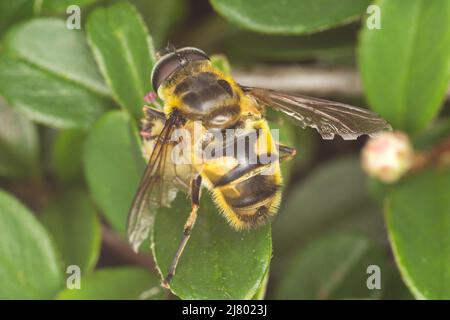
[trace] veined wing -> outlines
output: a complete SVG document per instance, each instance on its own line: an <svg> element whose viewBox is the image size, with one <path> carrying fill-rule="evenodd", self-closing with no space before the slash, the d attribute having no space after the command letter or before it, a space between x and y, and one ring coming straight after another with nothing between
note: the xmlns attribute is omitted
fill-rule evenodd
<svg viewBox="0 0 450 320"><path fill-rule="evenodd" d="M365 134L373 136L382 131L391 130L389 123L375 113L371 111L346 104L295 94L289 94L267 89L247 87L242 86L243 91L254 98L258 103L268 107L271 107L287 115L303 128L307 126L314 128L320 133L323 139L333 139L335 134L340 135L343 139L348 140L356 139L359 136Z"/></svg>
<svg viewBox="0 0 450 320"><path fill-rule="evenodd" d="M175 127L176 117L172 115L165 123L163 128L160 133L150 157L145 171L140 183L128 216L127 230L128 240L134 251L138 251L140 245L146 239L153 224L154 215L158 207L169 206L171 201L175 196L177 190L169 179L165 179L165 170L167 151L170 141L172 133Z"/></svg>

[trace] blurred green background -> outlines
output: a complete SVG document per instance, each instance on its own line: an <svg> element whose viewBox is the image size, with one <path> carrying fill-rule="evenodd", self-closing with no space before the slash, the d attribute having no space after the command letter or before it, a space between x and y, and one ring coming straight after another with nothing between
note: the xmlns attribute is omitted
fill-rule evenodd
<svg viewBox="0 0 450 320"><path fill-rule="evenodd" d="M416 299L450 299L450 186L449 151L440 147L450 140L450 112L448 106L450 66L450 0L270 0L164 0L109 1L105 0L0 0L0 284L0 299ZM156 51L170 42L178 47L193 45L213 56L213 63L246 85L254 85L317 96L371 108L410 137L417 153L443 151L440 159L388 186L365 176L361 169L359 153L367 138L362 136L356 141L322 141L314 130L297 128L275 113L267 114L272 127L281 129L281 141L298 148L295 159L284 165L284 197L278 218L270 225L248 232L232 231L204 191L199 219L172 284L172 293L161 290L159 270L164 274L179 242L189 203L181 192L170 209L158 210L151 239L142 246L140 254L134 254L125 240L126 216L145 165L139 147L138 127L144 95L151 90L150 77ZM380 266L381 282L379 289L368 289L369 265ZM80 11L80 30L67 28L76 24L77 7ZM75 288L79 274L81 288Z"/></svg>

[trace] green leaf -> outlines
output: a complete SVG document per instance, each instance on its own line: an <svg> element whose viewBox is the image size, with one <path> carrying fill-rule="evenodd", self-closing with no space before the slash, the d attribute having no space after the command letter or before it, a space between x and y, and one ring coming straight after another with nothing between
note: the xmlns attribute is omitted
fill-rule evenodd
<svg viewBox="0 0 450 320"><path fill-rule="evenodd" d="M276 252L293 251L292 243L300 244L307 239L328 230L337 228L355 230L366 234L375 240L382 240L385 236L380 208L370 200L366 187L367 180L360 168L359 158L354 156L346 156L323 164L302 181L288 189L289 193L283 203L279 215L273 224L273 234ZM301 156L301 149L298 155Z"/></svg>
<svg viewBox="0 0 450 320"><path fill-rule="evenodd" d="M253 300L264 300L266 294L268 282L269 281L270 269L269 267L260 285L252 299Z"/></svg>
<svg viewBox="0 0 450 320"><path fill-rule="evenodd" d="M232 229L218 211L208 193L204 192L200 207L198 218L191 237L179 262L177 270L171 284L171 290L179 297L183 299L250 299L255 295L263 280L269 266L272 253L270 224L266 225L255 230L238 232ZM174 255L180 242L184 226L190 210L190 204L185 194L180 192L170 208L161 208L157 212L152 233L152 251L161 274L165 276Z"/></svg>
<svg viewBox="0 0 450 320"><path fill-rule="evenodd" d="M52 147L52 167L58 179L64 183L79 182L82 178L82 174L83 170L82 165L82 150L86 137L86 132L79 130L66 130L58 132L58 133Z"/></svg>
<svg viewBox="0 0 450 320"><path fill-rule="evenodd" d="M299 130L298 127L294 127L294 146L298 152L292 160L292 165L294 173L300 172L306 168L308 168L314 160L317 152L318 146L322 141L313 133L309 130ZM288 123L292 125L291 121L285 122Z"/></svg>
<svg viewBox="0 0 450 320"><path fill-rule="evenodd" d="M224 44L226 54L233 60L243 60L254 63L255 60L264 61L284 61L288 62L297 61L305 61L318 60L322 63L335 64L338 62L350 60L353 64L354 53L354 49L356 41L357 27L353 25L336 28L317 33L300 36L287 36L260 34L255 34L254 32L241 30L233 32L226 38L219 41Z"/></svg>
<svg viewBox="0 0 450 320"><path fill-rule="evenodd" d="M331 28L354 20L364 13L371 0L342 0L338 1L332 0L304 0L266 1L262 3L257 0L209 0L216 11L232 22L237 24L244 28L258 32L276 34L301 34L315 32Z"/></svg>
<svg viewBox="0 0 450 320"><path fill-rule="evenodd" d="M150 76L154 61L152 41L140 16L134 7L127 3L119 3L110 7L97 9L88 17L87 28L89 43L102 73L113 93L115 100L135 117L140 118L142 114L142 108L144 95L151 90L150 81Z"/></svg>
<svg viewBox="0 0 450 320"><path fill-rule="evenodd" d="M269 108L266 112L266 118L273 133L274 138L277 139L275 135L276 130L278 130L278 139L280 144L295 148L295 136L298 129L294 124L285 117L278 112ZM281 170L283 178L283 187L286 187L289 183L291 177L291 173L294 166L295 161L291 160L281 162Z"/></svg>
<svg viewBox="0 0 450 320"><path fill-rule="evenodd" d="M85 174L93 199L100 208L110 224L121 234L125 235L127 216L145 165L145 162L139 149L136 129L126 113L117 111L113 111L104 115L94 126L85 143L83 159Z"/></svg>
<svg viewBox="0 0 450 320"><path fill-rule="evenodd" d="M147 270L141 268L129 267L123 267L119 268L115 268L101 269L91 274L81 278L81 289L66 289L59 294L58 299L65 300L124 300L141 299L150 300L163 298L163 291L159 284L158 278Z"/></svg>
<svg viewBox="0 0 450 320"><path fill-rule="evenodd" d="M53 127L62 128L86 128L92 125L96 118L103 112L104 106L101 99L78 86L69 82L62 81L57 77L19 60L10 57L6 55L0 55L0 92L11 106L24 114L29 118L36 121Z"/></svg>
<svg viewBox="0 0 450 320"><path fill-rule="evenodd" d="M170 39L169 36L174 27L178 25L185 17L187 13L188 6L186 0L166 0L162 1L158 0L131 0L130 2L135 5L142 15L147 25L151 31L153 42L156 48L162 48L166 45L166 41Z"/></svg>
<svg viewBox="0 0 450 320"><path fill-rule="evenodd" d="M110 95L110 91L103 80L92 55L88 47L83 33L77 30L68 30L64 20L53 18L41 18L32 20L15 28L9 33L5 39L5 46L23 61L40 68L61 78L80 85L88 90L98 94L106 96Z"/></svg>
<svg viewBox="0 0 450 320"><path fill-rule="evenodd" d="M100 223L95 209L91 201L83 191L79 190L74 190L67 193L47 207L40 217L42 222L52 236L62 256L64 263L64 270L70 265L75 265L79 266L83 273L88 273L93 269L99 256L101 241Z"/></svg>
<svg viewBox="0 0 450 320"><path fill-rule="evenodd" d="M0 299L52 299L62 285L62 275L56 251L46 231L28 209L7 193L0 191L0 281Z"/></svg>
<svg viewBox="0 0 450 320"><path fill-rule="evenodd" d="M231 67L228 60L225 55L215 54L217 55L213 55L210 57L211 63L214 67L218 69L222 72L226 74L231 74Z"/></svg>
<svg viewBox="0 0 450 320"><path fill-rule="evenodd" d="M65 13L67 8L72 5L76 5L82 8L84 8L98 1L99 0L17 0L13 1L9 0L0 0L0 32L12 24L40 14Z"/></svg>
<svg viewBox="0 0 450 320"><path fill-rule="evenodd" d="M404 0L390 1L382 0L378 2L381 12L381 29L377 30L364 29L361 35L359 50L360 67L364 86L369 103L374 110L388 120L394 127L411 132L420 130L427 126L437 114L443 101L450 77L449 67L450 61L450 2L438 0Z"/></svg>
<svg viewBox="0 0 450 320"><path fill-rule="evenodd" d="M437 299L450 299L450 208L450 170L436 168L412 176L396 185L390 193L387 199L386 216L388 231L396 260L404 280L416 298Z"/></svg>
<svg viewBox="0 0 450 320"><path fill-rule="evenodd" d="M17 113L9 107L0 99L0 176L12 178L25 177L35 174L38 166L38 151L39 141L36 127L26 118L22 115Z"/></svg>
<svg viewBox="0 0 450 320"><path fill-rule="evenodd" d="M11 106L19 110L32 119L54 127L65 128L85 128L90 126L103 111L105 102L103 97L109 94L108 89L103 82L83 36L79 31L67 29L63 20L47 18L33 20L14 28L6 35L5 42L6 52L0 56L0 92Z"/></svg>
<svg viewBox="0 0 450 320"><path fill-rule="evenodd" d="M377 289L371 290L367 289L367 279L369 275L366 268L370 265L378 265L383 276L384 258L379 249L366 238L360 235L349 233L333 233L310 243L306 248L299 249L290 259L286 268L282 274L279 286L275 293L276 299L329 299L352 298L373 298L381 295L381 290Z"/></svg>
<svg viewBox="0 0 450 320"><path fill-rule="evenodd" d="M390 263L386 265L387 270L382 272L382 276L384 279L384 285L382 295L382 300L413 300L414 298L410 291L406 286L402 279L399 271L393 260L388 262Z"/></svg>
<svg viewBox="0 0 450 320"><path fill-rule="evenodd" d="M82 8L90 5L98 1L99 0L41 0L42 2L42 11L46 12L55 13L63 12L65 13L67 8L72 5L76 5Z"/></svg>
<svg viewBox="0 0 450 320"><path fill-rule="evenodd" d="M17 0L13 1L9 0L0 0L0 33L14 23L32 17L35 13L35 6L34 1L26 0Z"/></svg>

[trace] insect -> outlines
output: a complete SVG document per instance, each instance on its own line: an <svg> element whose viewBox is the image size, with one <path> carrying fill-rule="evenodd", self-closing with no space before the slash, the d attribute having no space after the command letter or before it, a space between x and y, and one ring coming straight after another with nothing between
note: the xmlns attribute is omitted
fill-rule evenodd
<svg viewBox="0 0 450 320"><path fill-rule="evenodd" d="M307 126L315 128L324 139L333 139L334 135L339 135L345 139L354 139L363 134L374 135L381 131L390 129L390 125L383 119L371 111L336 102L240 85L230 76L213 67L207 54L194 47L168 50L155 64L151 77L153 89L164 102L163 108L145 107L142 131L145 152L148 156L148 164L139 186L128 217L128 238L135 251L148 235L153 222L153 215L158 207L169 206L178 190L188 192L191 200L191 209L184 227L182 238L162 285L169 288L181 255L190 237L197 217L202 186L210 190L217 206L233 228L237 230L253 228L268 222L276 213L281 200L282 177L279 163L294 157L295 149L276 142L264 117L264 108L273 108L285 114L303 128ZM247 148L231 156L207 156L199 159L190 147L195 146L201 150L211 149L216 151L235 147L244 141ZM173 155L183 139L173 139L174 132L181 129L193 134L196 124L199 134L181 149L179 157L190 160L185 162L174 161ZM219 139L216 133L223 137L231 128L233 133L225 139ZM265 156L275 161L261 161ZM251 132L256 132L252 141ZM255 148L262 145L266 148Z"/></svg>

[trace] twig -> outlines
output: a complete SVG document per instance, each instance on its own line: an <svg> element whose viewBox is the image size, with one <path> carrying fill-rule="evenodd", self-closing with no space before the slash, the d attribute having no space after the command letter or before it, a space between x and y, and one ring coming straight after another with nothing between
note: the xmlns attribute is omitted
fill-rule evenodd
<svg viewBox="0 0 450 320"><path fill-rule="evenodd" d="M127 244L114 232L108 227L102 224L102 240L104 248L108 251L111 252L121 260L119 261L128 264L135 265L143 267L156 272L155 265L153 260L150 255L148 255L141 253L135 253L128 244Z"/></svg>
<svg viewBox="0 0 450 320"><path fill-rule="evenodd" d="M361 96L363 92L360 78L357 70L350 68L334 68L314 66L305 66L295 65L281 66L261 65L246 69L235 69L233 75L238 82L244 85L267 88L284 91L299 92L310 95L322 97L335 95L340 96ZM450 86L447 91L446 98L450 99Z"/></svg>
<svg viewBox="0 0 450 320"><path fill-rule="evenodd" d="M433 165L442 166L450 166L450 137L442 142L434 146L429 150L422 151L416 153L413 162L413 164L410 170L411 173L415 173L424 170L424 169Z"/></svg>

